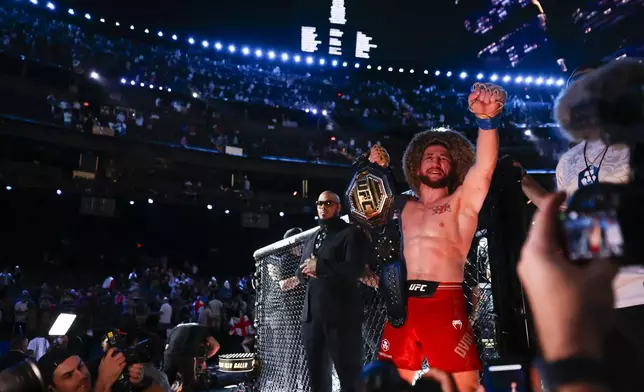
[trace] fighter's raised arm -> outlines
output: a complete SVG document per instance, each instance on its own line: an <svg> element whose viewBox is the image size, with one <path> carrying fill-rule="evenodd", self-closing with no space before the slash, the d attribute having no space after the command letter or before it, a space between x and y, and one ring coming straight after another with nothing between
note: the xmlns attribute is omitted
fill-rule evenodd
<svg viewBox="0 0 644 392"><path fill-rule="evenodd" d="M499 146L498 130L502 111L507 97L505 90L499 86L487 83L475 83L468 98L469 110L475 114L479 128L476 150L475 162L466 175L462 187L462 193L468 197L463 198L463 212L468 213L478 214L487 195L498 158Z"/></svg>

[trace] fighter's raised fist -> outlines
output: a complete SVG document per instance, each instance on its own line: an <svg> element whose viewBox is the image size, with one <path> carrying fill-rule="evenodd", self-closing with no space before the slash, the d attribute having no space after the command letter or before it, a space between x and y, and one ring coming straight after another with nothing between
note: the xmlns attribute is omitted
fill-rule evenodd
<svg viewBox="0 0 644 392"><path fill-rule="evenodd" d="M501 87L491 83L475 83L472 88L472 91L468 98L469 110L479 118L484 119L494 118L495 117L502 112L504 106L507 98L507 92Z"/></svg>
<svg viewBox="0 0 644 392"><path fill-rule="evenodd" d="M390 163L390 157L388 153L384 147L376 144L371 149L369 153L369 160L371 163L375 163L384 168L388 167Z"/></svg>

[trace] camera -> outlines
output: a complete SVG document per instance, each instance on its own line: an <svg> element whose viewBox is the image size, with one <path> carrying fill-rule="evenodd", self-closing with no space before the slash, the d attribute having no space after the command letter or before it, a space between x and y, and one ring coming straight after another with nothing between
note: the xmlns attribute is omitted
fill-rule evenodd
<svg viewBox="0 0 644 392"><path fill-rule="evenodd" d="M111 348L115 349L114 355L121 353L125 356L127 367L139 363L146 363L152 361L152 356L151 347L149 341L145 340L133 346L129 347L127 340L127 334L117 329L114 329L107 332L103 338L103 348L105 352ZM113 391L124 392L132 391L132 386L129 380L128 368L126 367L119 377L113 387Z"/></svg>

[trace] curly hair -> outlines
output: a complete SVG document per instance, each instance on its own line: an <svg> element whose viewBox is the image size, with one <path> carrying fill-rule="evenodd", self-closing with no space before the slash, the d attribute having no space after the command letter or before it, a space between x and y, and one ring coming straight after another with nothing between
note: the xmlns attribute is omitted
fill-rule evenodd
<svg viewBox="0 0 644 392"><path fill-rule="evenodd" d="M403 161L403 168L404 174L409 186L416 195L420 194L421 179L418 174L424 153L427 147L437 144L444 145L449 152L451 159L451 169L455 180L449 186L449 190L450 194L454 192L458 186L462 184L466 174L473 165L475 160L474 147L470 141L458 132L444 128L437 128L418 133L414 136L404 152Z"/></svg>

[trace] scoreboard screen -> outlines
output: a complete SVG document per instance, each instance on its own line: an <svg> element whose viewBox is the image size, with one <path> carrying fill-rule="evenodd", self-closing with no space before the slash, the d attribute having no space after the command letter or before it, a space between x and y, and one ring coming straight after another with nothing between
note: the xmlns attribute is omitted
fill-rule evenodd
<svg viewBox="0 0 644 392"><path fill-rule="evenodd" d="M347 0L325 0L312 2L316 5L308 4L307 11L303 18L305 23L300 26L300 48L301 52L314 53L320 55L339 56L362 59L370 59L378 47L376 39L371 35L372 33L359 26L359 21L352 22L351 13L357 13L357 10L351 10Z"/></svg>

